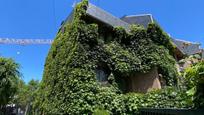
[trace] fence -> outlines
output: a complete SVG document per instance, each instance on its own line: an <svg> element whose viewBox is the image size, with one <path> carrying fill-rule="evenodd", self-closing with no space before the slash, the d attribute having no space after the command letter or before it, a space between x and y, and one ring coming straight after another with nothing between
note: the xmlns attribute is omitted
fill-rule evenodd
<svg viewBox="0 0 204 115"><path fill-rule="evenodd" d="M140 109L140 115L204 115L204 108L198 109L153 109L147 108L144 108Z"/></svg>

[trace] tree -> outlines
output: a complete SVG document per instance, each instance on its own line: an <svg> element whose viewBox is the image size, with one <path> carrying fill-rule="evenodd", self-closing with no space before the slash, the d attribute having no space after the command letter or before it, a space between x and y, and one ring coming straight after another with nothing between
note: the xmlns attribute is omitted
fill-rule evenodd
<svg viewBox="0 0 204 115"><path fill-rule="evenodd" d="M26 108L26 112L25 110L26 114L27 114L31 112L32 112L33 102L35 100L36 96L36 90L38 89L39 85L39 81L38 80L34 80L32 79L28 84L26 87L28 93L27 94L26 100L27 100Z"/></svg>
<svg viewBox="0 0 204 115"><path fill-rule="evenodd" d="M19 79L19 81L17 85L18 88L16 93L12 101L11 102L11 103L15 103L17 107L22 108L20 109L25 110L23 108L27 107L26 106L27 101L26 96L28 92L27 91L25 82L21 79Z"/></svg>
<svg viewBox="0 0 204 115"><path fill-rule="evenodd" d="M0 98L1 96L0 101L0 108L3 109L8 102L12 99L17 90L17 86L18 78L20 78L19 66L20 65L15 62L13 61L15 60L0 57Z"/></svg>
<svg viewBox="0 0 204 115"><path fill-rule="evenodd" d="M23 80L19 80L18 85L18 89L14 99L13 98L13 102L11 103L15 103L18 107L19 108L27 113L29 113L30 112L33 105L33 103L32 103L35 97L36 97L35 93L38 88L39 84L39 81L37 80L33 80L32 78L32 80L27 83L29 84L26 84Z"/></svg>

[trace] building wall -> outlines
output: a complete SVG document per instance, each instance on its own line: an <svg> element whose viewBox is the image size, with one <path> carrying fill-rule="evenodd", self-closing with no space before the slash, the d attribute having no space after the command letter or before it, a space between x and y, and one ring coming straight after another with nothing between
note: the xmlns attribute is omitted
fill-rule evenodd
<svg viewBox="0 0 204 115"><path fill-rule="evenodd" d="M128 82L127 84L127 88L128 92L136 92L145 93L150 91L154 89L161 89L161 84L159 80L159 77L158 72L156 68L153 69L149 72L145 74L141 73L136 74L130 77L129 78L127 82Z"/></svg>
<svg viewBox="0 0 204 115"><path fill-rule="evenodd" d="M204 59L204 50L202 50L202 59Z"/></svg>

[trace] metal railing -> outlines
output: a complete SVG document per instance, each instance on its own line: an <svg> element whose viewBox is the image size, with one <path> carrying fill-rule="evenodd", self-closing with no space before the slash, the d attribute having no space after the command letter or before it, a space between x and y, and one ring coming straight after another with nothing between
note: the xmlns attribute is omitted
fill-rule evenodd
<svg viewBox="0 0 204 115"><path fill-rule="evenodd" d="M146 108L142 108L138 111L140 111L140 115L204 115L204 108L200 109L158 109Z"/></svg>

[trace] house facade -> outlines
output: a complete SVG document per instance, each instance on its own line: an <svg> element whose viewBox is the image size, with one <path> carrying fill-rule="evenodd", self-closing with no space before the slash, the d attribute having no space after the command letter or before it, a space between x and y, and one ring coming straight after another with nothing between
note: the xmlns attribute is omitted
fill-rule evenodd
<svg viewBox="0 0 204 115"><path fill-rule="evenodd" d="M87 15L85 19L87 23L97 23L99 26L99 31L101 27L102 28L105 28L105 32L104 30L102 34L101 32L101 36L106 36L102 38L108 38L112 36L110 31L108 31L115 27L121 26L122 27L127 31L131 30L130 29L130 25L134 24L144 26L146 29L149 23L154 23L156 22L151 14L137 15L125 16L121 18L118 18L103 10L99 8L94 5L89 3L89 5L86 11ZM125 83L124 90L127 92L139 92L144 93L150 91L154 89L161 89L164 85L165 87L165 80L163 80L157 69L158 68L152 68L152 70L147 73L140 73L134 74L130 76L125 77L125 79L120 79ZM188 54L192 54L198 51L198 45L190 45L186 47L181 46L186 42L182 43L178 40L172 38L172 42L178 47L176 47L175 56L178 60L184 57L184 55ZM96 71L97 79L99 82L106 83L107 79L107 76L109 76L108 70L105 70L107 69L102 67L97 70ZM73 19L73 13L71 13L63 24L63 25L72 21ZM192 51L192 48L196 48L194 49ZM63 26L62 27L61 29L63 29Z"/></svg>

